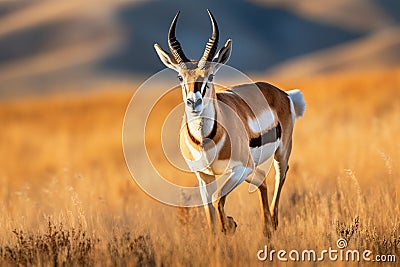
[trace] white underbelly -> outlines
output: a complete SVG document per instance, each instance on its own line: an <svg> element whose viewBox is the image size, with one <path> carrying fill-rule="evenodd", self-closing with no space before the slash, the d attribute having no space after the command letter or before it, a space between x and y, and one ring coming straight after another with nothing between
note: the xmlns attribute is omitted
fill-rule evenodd
<svg viewBox="0 0 400 267"><path fill-rule="evenodd" d="M275 141L277 142L269 143L259 147L251 148L251 154L254 162L256 166L260 165L261 164L273 156L280 143L280 140Z"/></svg>

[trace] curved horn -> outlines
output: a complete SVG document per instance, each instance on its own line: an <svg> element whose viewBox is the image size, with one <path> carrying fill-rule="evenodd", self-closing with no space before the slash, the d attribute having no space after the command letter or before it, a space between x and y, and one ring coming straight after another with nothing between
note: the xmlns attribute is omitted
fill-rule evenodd
<svg viewBox="0 0 400 267"><path fill-rule="evenodd" d="M212 61L213 57L215 56L218 45L219 36L219 32L218 28L217 23L211 12L207 9L208 14L210 18L212 24L213 32L211 37L208 41L203 55L201 59L200 60L200 64L203 65L208 61Z"/></svg>
<svg viewBox="0 0 400 267"><path fill-rule="evenodd" d="M181 45L175 36L175 30L178 17L179 17L180 11L178 11L171 24L168 35L168 44L171 52L179 65L184 65L184 62L186 62L190 61L185 55L182 49Z"/></svg>

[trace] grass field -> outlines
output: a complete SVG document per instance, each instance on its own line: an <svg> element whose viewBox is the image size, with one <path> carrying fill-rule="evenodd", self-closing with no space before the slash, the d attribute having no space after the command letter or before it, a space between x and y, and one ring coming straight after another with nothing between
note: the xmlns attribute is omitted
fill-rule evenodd
<svg viewBox="0 0 400 267"><path fill-rule="evenodd" d="M167 206L154 200L141 191L131 178L123 158L121 135L125 109L133 93L116 87L98 94L77 95L65 98L55 96L42 99L5 102L0 105L0 264L37 265L73 264L116 265L199 265L248 266L259 264L256 253L266 245L270 249L300 250L309 249L321 251L330 247L335 249L338 238L346 238L349 249L371 250L373 256L380 254L393 255L400 261L400 141L400 69L316 77L312 79L291 81L280 80L272 82L284 89L300 88L304 93L307 106L305 116L297 122L294 134L294 146L287 179L281 198L279 227L270 240L264 239L259 217L258 196L247 192L247 185L242 185L228 197L226 210L238 223L237 233L232 237L218 236L214 242L209 242L207 227L202 208L184 209ZM327 260L322 264L329 265Z"/></svg>

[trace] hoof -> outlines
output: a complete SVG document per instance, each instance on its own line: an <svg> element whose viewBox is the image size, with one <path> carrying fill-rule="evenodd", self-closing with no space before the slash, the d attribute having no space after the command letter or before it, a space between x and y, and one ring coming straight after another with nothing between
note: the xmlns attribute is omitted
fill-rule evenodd
<svg viewBox="0 0 400 267"><path fill-rule="evenodd" d="M237 227L237 223L234 221L233 217L229 216L227 218L227 225L225 227L224 233L227 235L233 235L235 232Z"/></svg>

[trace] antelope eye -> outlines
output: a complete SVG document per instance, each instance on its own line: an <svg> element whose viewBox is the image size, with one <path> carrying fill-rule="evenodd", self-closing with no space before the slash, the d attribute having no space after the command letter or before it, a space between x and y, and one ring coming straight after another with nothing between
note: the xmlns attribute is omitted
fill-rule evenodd
<svg viewBox="0 0 400 267"><path fill-rule="evenodd" d="M208 81L212 82L213 81L214 75L212 74L210 74L208 78Z"/></svg>
<svg viewBox="0 0 400 267"><path fill-rule="evenodd" d="M183 82L183 77L180 75L177 76L179 81L182 82Z"/></svg>

